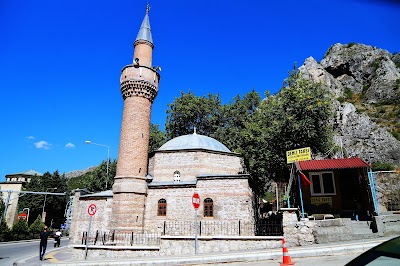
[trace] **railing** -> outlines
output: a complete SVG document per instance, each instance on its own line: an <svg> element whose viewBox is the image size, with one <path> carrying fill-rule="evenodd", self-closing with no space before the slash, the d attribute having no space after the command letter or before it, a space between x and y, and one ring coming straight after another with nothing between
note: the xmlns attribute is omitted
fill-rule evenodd
<svg viewBox="0 0 400 266"><path fill-rule="evenodd" d="M127 246L131 246L138 245L147 246L160 245L160 234L152 233L146 233L124 232L117 232L114 230L107 232L102 232L98 231L94 232L90 232L89 237L86 231L82 233L81 244L86 246L86 238L88 241L88 245L104 245Z"/></svg>
<svg viewBox="0 0 400 266"><path fill-rule="evenodd" d="M219 221L198 221L198 235L201 236L282 236L283 234L282 219L262 219L255 223L254 222L237 220ZM86 231L82 232L81 243L82 245L86 245L86 239L89 245L108 246L112 245L117 246L159 246L161 237L160 233L146 233L124 232L119 232L114 230L103 232L97 230L96 232L92 232L88 235ZM171 236L186 236L195 235L195 221L164 221L164 225L162 235Z"/></svg>
<svg viewBox="0 0 400 266"><path fill-rule="evenodd" d="M279 236L283 235L282 219L264 219L256 223L247 221L236 220L222 221L198 221L198 235L201 236L255 236L255 235L262 236ZM164 221L163 231L163 235L175 236L194 235L196 230L194 221Z"/></svg>

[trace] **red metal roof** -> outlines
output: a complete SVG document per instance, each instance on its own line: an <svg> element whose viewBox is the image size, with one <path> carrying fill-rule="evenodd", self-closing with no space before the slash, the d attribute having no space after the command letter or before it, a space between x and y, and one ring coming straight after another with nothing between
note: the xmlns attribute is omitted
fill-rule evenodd
<svg viewBox="0 0 400 266"><path fill-rule="evenodd" d="M359 158L344 158L342 159L327 159L319 160L301 161L296 164L298 170L302 170L306 171L313 170L319 170L338 169L359 168L370 167L370 165Z"/></svg>

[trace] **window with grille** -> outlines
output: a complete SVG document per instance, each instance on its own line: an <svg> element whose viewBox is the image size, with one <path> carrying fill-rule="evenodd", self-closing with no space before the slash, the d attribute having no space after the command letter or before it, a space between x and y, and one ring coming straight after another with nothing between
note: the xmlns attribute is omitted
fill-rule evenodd
<svg viewBox="0 0 400 266"><path fill-rule="evenodd" d="M158 202L158 216L166 216L166 213L167 203L165 199L160 199Z"/></svg>
<svg viewBox="0 0 400 266"><path fill-rule="evenodd" d="M174 181L180 181L180 172L179 171L175 171L174 174Z"/></svg>
<svg viewBox="0 0 400 266"><path fill-rule="evenodd" d="M311 194L314 195L336 195L335 182L333 172L314 172L309 174L312 183L311 186Z"/></svg>
<svg viewBox="0 0 400 266"><path fill-rule="evenodd" d="M210 198L206 198L204 201L204 217L213 217L213 200Z"/></svg>

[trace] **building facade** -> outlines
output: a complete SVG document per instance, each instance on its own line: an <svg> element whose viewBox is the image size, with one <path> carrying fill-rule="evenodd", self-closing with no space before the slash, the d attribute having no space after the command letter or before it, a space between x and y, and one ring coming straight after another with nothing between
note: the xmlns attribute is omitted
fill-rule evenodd
<svg viewBox="0 0 400 266"><path fill-rule="evenodd" d="M24 172L12 174L5 175L6 181L4 182L0 182L1 197L3 202L8 205L7 208L6 217L2 217L10 228L13 225L17 218L18 214L18 209L19 191L21 191L25 184L30 182L32 178L36 176L40 176L41 174L33 170L29 170Z"/></svg>

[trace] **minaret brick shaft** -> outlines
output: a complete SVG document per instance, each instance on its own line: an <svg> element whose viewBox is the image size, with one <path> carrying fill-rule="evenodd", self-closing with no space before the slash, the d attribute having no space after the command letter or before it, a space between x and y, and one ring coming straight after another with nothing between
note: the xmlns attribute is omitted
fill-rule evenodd
<svg viewBox="0 0 400 266"><path fill-rule="evenodd" d="M148 149L150 133L150 117L152 104L157 94L160 76L156 69L152 66L152 55L154 46L152 39L148 14L149 6L147 6L146 13L137 37L134 43L134 54L133 63L124 67L121 74L120 81L120 86L121 92L124 102L117 167L113 190L112 228L120 230L143 230L144 211L147 193L147 182L146 182L148 159Z"/></svg>

